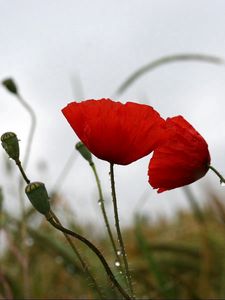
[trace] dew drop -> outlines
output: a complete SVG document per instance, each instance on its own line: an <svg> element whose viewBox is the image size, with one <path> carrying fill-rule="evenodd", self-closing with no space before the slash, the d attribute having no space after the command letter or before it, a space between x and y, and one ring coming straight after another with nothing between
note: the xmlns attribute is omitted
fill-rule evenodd
<svg viewBox="0 0 225 300"><path fill-rule="evenodd" d="M220 184L223 188L225 186L225 182L221 180L220 183Z"/></svg>
<svg viewBox="0 0 225 300"><path fill-rule="evenodd" d="M119 257L122 253L122 251L121 250L117 250L117 254Z"/></svg>
<svg viewBox="0 0 225 300"><path fill-rule="evenodd" d="M119 261L115 261L115 266L118 267L120 266L120 262Z"/></svg>
<svg viewBox="0 0 225 300"><path fill-rule="evenodd" d="M101 206L102 205L102 201L100 200L98 200L98 205Z"/></svg>

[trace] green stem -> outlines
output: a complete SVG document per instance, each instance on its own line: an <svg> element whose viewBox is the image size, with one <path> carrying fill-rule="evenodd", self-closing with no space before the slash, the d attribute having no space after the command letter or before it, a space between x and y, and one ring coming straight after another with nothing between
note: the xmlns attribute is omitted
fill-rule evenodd
<svg viewBox="0 0 225 300"><path fill-rule="evenodd" d="M93 171L96 181L98 189L99 195L99 202L101 209L104 220L112 246L116 256L116 258L120 263L120 258L117 252L117 249L113 236L108 219L107 214L105 208L103 196L102 190L99 177L97 173L97 171L94 163L92 162L91 161L90 165Z"/></svg>
<svg viewBox="0 0 225 300"><path fill-rule="evenodd" d="M209 165L209 169L211 169L220 179L220 183L225 183L225 179L224 178L213 166Z"/></svg>
<svg viewBox="0 0 225 300"><path fill-rule="evenodd" d="M32 108L23 98L17 91L15 95L22 106L26 109L29 114L31 118L31 124L28 137L23 164L24 169L26 169L30 155L32 143L34 135L36 124L36 116L34 111ZM27 235L26 220L25 201L23 195L23 182L20 178L19 183L19 198L21 207L22 219L22 223L21 230L22 240L25 241ZM28 298L29 290L29 281L28 266L29 264L28 260L29 258L28 253L26 247L23 247L24 243L22 243L22 249L24 253L25 265L26 266L24 271L25 293L25 297ZM21 164L17 165L20 169L21 165ZM23 170L20 171L23 175L24 178ZM27 179L23 178L25 179L28 184Z"/></svg>
<svg viewBox="0 0 225 300"><path fill-rule="evenodd" d="M54 227L62 232L72 236L87 245L98 257L102 263L102 266L103 264L105 270L111 281L125 299L131 300L131 298L129 296L120 285L114 276L109 266L101 252L96 248L94 244L93 244L88 240L82 236L62 226L55 222L53 218L50 213L50 215L46 216L47 221L49 221L53 227Z"/></svg>
<svg viewBox="0 0 225 300"><path fill-rule="evenodd" d="M27 230L26 219L25 204L23 195L22 191L23 185L23 181L19 179L19 196L22 214L21 223L21 240L22 238L21 250L23 253L24 260L24 264L22 266L22 271L24 286L24 296L25 298L29 298L29 255L25 242L27 235ZM28 179L22 166L20 160L15 161L21 173L23 178L26 182L28 185L31 181Z"/></svg>
<svg viewBox="0 0 225 300"><path fill-rule="evenodd" d="M99 287L95 279L91 273L88 268L88 266L81 256L75 245L73 243L69 235L63 232L63 234L66 239L70 245L72 249L78 258L83 268L83 269L86 273L92 282L100 298L98 299L103 299L103 296ZM57 216L56 216L52 210L50 210L50 214L51 214L55 222L61 226L62 226L61 222L60 221Z"/></svg>
<svg viewBox="0 0 225 300"><path fill-rule="evenodd" d="M64 233L65 238L66 238L70 245L72 249L77 256L80 261L83 268L92 281L100 297L100 299L103 299L102 296L100 289L97 284L91 273L89 271L86 263L85 263L68 235ZM16 163L21 173L23 178L28 185L30 182L24 170L20 161L18 160L17 159ZM57 224L61 226L61 224L59 220L55 214L50 210L50 214L53 218Z"/></svg>
<svg viewBox="0 0 225 300"><path fill-rule="evenodd" d="M25 172L23 168L20 160L16 160L16 162L15 160L16 164L18 167L20 171L23 178L28 185L30 183L30 181L27 177Z"/></svg>
<svg viewBox="0 0 225 300"><path fill-rule="evenodd" d="M26 169L29 160L31 149L32 143L36 126L36 116L34 111L30 105L25 101L21 95L17 92L15 96L16 96L21 105L26 109L30 116L31 120L31 124L29 132L25 154L23 162L23 168ZM19 189L20 201L22 213L22 219L25 219L25 205L22 191L23 189L23 183L21 179L19 182Z"/></svg>
<svg viewBox="0 0 225 300"><path fill-rule="evenodd" d="M35 130L36 126L36 116L34 111L31 107L23 98L20 94L17 94L17 97L19 101L22 105L28 112L31 118L31 125L28 137L27 146L26 145L25 155L23 163L24 169L26 169L27 165L30 155L31 148L33 140Z"/></svg>
<svg viewBox="0 0 225 300"><path fill-rule="evenodd" d="M120 228L119 221L118 210L117 203L115 186L114 171L114 166L111 162L110 164L110 177L111 181L112 197L114 209L114 214L116 230L117 230L118 239L122 254L123 261L124 263L126 280L133 299L135 298L131 280L127 258L127 254L126 253L124 244Z"/></svg>
<svg viewBox="0 0 225 300"><path fill-rule="evenodd" d="M135 81L148 72L152 71L164 65L169 63L173 63L189 61L197 61L206 63L210 63L219 65L223 65L224 63L223 59L219 57L214 56L195 53L182 53L180 54L171 55L167 56L164 56L149 63L145 65L138 69L133 73L120 85L115 94L115 96L116 96L120 95L126 91L128 87L132 85Z"/></svg>

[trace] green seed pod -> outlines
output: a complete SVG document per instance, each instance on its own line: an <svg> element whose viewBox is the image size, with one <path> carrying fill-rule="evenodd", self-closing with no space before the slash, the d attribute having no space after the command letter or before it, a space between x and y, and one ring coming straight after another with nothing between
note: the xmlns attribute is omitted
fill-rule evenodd
<svg viewBox="0 0 225 300"><path fill-rule="evenodd" d="M38 182L32 182L26 186L25 191L26 194L32 204L40 213L45 215L49 213L50 209L49 197L45 186L44 183Z"/></svg>
<svg viewBox="0 0 225 300"><path fill-rule="evenodd" d="M12 80L14 79L8 78L4 80L3 79L2 83L8 91L9 91L14 94L18 94L17 86L16 85L14 81Z"/></svg>
<svg viewBox="0 0 225 300"><path fill-rule="evenodd" d="M83 157L86 160L90 163L92 163L92 155L90 151L88 149L82 142L78 142L75 146L75 147Z"/></svg>
<svg viewBox="0 0 225 300"><path fill-rule="evenodd" d="M11 132L5 132L1 137L1 142L2 146L5 150L11 159L18 160L19 158L19 144L18 139L15 133Z"/></svg>

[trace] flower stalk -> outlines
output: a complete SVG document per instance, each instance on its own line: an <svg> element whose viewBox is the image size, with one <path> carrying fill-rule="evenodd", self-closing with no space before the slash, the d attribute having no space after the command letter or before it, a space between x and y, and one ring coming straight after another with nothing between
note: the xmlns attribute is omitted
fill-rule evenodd
<svg viewBox="0 0 225 300"><path fill-rule="evenodd" d="M103 300L103 296L99 287L96 281L91 273L88 268L88 266L81 256L79 252L69 237L65 232L64 235L71 247L74 253L75 253L79 260L84 270L87 274L96 290L101 300L102 298ZM22 176L25 182L28 184L26 188L26 193L29 199L30 199L30 190L27 191L27 187L31 186L32 184L26 174L19 158L16 158L15 161L16 165L17 165ZM47 213L48 214L50 213L52 217L57 224L61 225L60 221L59 220L49 207L49 209ZM45 212L39 209L39 205L41 205L40 203L36 202L35 208L41 213L45 214ZM47 199L38 199L42 201L39 202L44 202L48 201L48 196L47 197ZM31 199L32 204L33 206L33 200ZM33 198L32 195L31 198ZM44 206L46 205L45 203ZM47 190L46 193L47 194Z"/></svg>
<svg viewBox="0 0 225 300"><path fill-rule="evenodd" d="M222 183L220 184L225 183L225 178L211 165L209 165L209 169L211 169L220 179L220 183Z"/></svg>
<svg viewBox="0 0 225 300"><path fill-rule="evenodd" d="M99 197L98 203L101 208L103 218L111 244L116 258L116 262L118 262L118 267L120 274L124 273L120 256L118 255L118 251L114 239L110 225L105 207L102 189L99 177L97 171L96 167L92 159L92 155L90 151L88 149L82 142L78 142L75 147L77 151L81 154L84 159L87 160L93 172L97 186Z"/></svg>
<svg viewBox="0 0 225 300"><path fill-rule="evenodd" d="M101 186L98 174L94 163L92 162L90 165L94 174L98 190L99 194L99 202L102 212L102 213L104 220L112 246L115 253L117 259L120 260L120 259L117 252L116 244L114 240L112 232L110 226L108 218L105 207L104 202L104 200Z"/></svg>
<svg viewBox="0 0 225 300"><path fill-rule="evenodd" d="M70 237L67 233L63 232L63 234L66 239L70 245L72 249L78 258L81 264L83 269L87 274L93 284L94 287L100 298L98 299L103 299L103 296L101 290L98 285L95 279L89 270L87 263L84 261L76 247L72 241ZM50 210L50 213L53 219L58 225L62 226L61 222L52 210Z"/></svg>
<svg viewBox="0 0 225 300"><path fill-rule="evenodd" d="M46 218L49 223L54 227L64 233L70 235L79 240L88 246L98 257L104 267L105 270L108 276L113 284L118 290L125 299L131 300L130 296L128 295L124 289L123 289L114 276L109 266L101 252L99 251L97 247L84 237L66 228L55 222L53 217L50 212L50 214L45 216L47 217Z"/></svg>
<svg viewBox="0 0 225 300"><path fill-rule="evenodd" d="M120 228L118 211L117 202L115 185L114 170L114 166L111 162L110 165L110 178L111 182L112 196L114 211L115 226L117 231L118 240L121 251L122 256L125 270L125 276L130 292L132 296L132 299L135 299L134 294L131 278L131 277L128 264L127 257L123 240Z"/></svg>
<svg viewBox="0 0 225 300"><path fill-rule="evenodd" d="M24 180L28 184L25 190L28 197L32 204L35 204L35 208L41 213L44 214L48 222L54 227L62 232L70 245L75 254L76 254L89 278L91 278L94 285L101 299L103 299L103 297L99 287L98 286L96 281L88 269L87 265L82 258L79 253L69 236L72 236L85 244L97 255L101 262L110 280L120 293L125 299L131 300L130 296L129 296L116 279L104 257L97 247L84 237L62 226L60 221L50 208L42 210L43 208L43 203L48 200L48 196L44 184L39 182L31 183L26 174L18 157L15 161L21 173ZM34 198L37 194L32 194L41 188L41 195L44 195L44 199L38 199L41 200L40 208L38 202Z"/></svg>
<svg viewBox="0 0 225 300"><path fill-rule="evenodd" d="M30 116L31 120L31 124L28 137L27 142L24 159L23 162L24 169L26 169L29 160L34 134L36 126L36 116L34 111L27 101L25 101L21 95L18 88L16 84L12 78L6 78L6 79L2 81L3 86L11 93L15 96L21 105L26 109ZM25 205L25 201L23 195L23 182L20 178L19 183L19 198L21 209L22 219L22 223L21 230L22 240L25 241L27 234L26 220ZM24 292L27 299L29 296L29 278L28 274L29 256L26 248L24 243L22 243L22 250L24 254L24 258L26 262L25 265L26 266L24 272ZM21 165L19 159L18 160L18 166L20 169ZM23 174L24 180L25 178L25 174ZM22 168L21 170L21 174L23 172Z"/></svg>

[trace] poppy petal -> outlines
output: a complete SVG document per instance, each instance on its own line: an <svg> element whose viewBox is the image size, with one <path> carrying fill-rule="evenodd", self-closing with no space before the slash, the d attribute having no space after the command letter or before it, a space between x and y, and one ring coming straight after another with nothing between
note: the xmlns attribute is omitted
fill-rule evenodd
<svg viewBox="0 0 225 300"><path fill-rule="evenodd" d="M158 189L158 193L169 190L189 184L199 179L205 175L208 170L210 161L210 156L207 143L199 133L181 116L177 116L172 118L168 118L165 123L165 141L157 148L155 150L149 164L148 176L150 185L155 189Z"/></svg>
<svg viewBox="0 0 225 300"><path fill-rule="evenodd" d="M155 149L159 145L162 138L163 128L165 121L151 106L130 102L124 104L108 99L104 99L96 100L92 99L87 101L69 103L62 111L67 120L79 138L94 155L99 158L115 164L126 165L131 163L147 155Z"/></svg>

